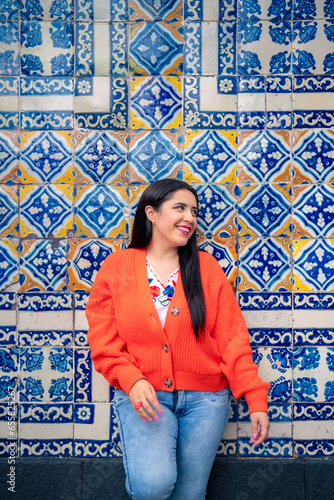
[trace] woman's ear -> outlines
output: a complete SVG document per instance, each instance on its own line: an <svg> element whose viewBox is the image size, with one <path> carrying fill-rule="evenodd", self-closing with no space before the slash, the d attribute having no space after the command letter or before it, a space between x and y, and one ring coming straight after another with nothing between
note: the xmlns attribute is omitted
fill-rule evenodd
<svg viewBox="0 0 334 500"><path fill-rule="evenodd" d="M145 212L148 219L149 220L154 224L155 212L155 211L152 206L148 205L145 208Z"/></svg>

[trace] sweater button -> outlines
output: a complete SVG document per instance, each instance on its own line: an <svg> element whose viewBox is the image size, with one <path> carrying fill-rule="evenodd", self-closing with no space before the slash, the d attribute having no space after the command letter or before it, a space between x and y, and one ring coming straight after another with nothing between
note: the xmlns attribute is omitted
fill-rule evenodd
<svg viewBox="0 0 334 500"><path fill-rule="evenodd" d="M171 314L174 316L178 315L179 313L179 309L177 307L173 307L171 310Z"/></svg>
<svg viewBox="0 0 334 500"><path fill-rule="evenodd" d="M169 351L167 344L163 344L162 347L163 351L166 353L170 352Z"/></svg>
<svg viewBox="0 0 334 500"><path fill-rule="evenodd" d="M172 382L171 380L167 378L168 379L165 379L164 383L166 387L170 388L172 386Z"/></svg>

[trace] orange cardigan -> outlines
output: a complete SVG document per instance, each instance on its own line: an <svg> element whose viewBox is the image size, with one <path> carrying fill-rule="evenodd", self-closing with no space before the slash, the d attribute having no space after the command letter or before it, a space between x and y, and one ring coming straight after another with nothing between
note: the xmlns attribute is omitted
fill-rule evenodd
<svg viewBox="0 0 334 500"><path fill-rule="evenodd" d="M161 324L149 288L146 266L146 249L126 249L112 254L106 258L94 281L85 313L89 324L88 340L95 369L103 375L111 385L129 392L134 383L145 377L156 390L184 390L217 391L230 386L235 398L245 396L250 412L267 410L267 394L270 384L261 381L257 367L253 362L247 327L230 284L215 258L204 252L199 252L201 274L206 306L206 321L204 330L196 341L180 275L168 310L164 329Z"/></svg>

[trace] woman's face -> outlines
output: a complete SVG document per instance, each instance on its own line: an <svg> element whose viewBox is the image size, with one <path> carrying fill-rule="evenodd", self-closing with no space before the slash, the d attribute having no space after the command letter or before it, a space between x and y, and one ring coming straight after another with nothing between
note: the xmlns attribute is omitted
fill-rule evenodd
<svg viewBox="0 0 334 500"><path fill-rule="evenodd" d="M198 211L197 202L195 196L188 189L182 189L174 192L173 196L162 204L159 210L154 210L151 206L146 207L146 215L153 224L152 231L152 241L159 244L167 249L186 245L196 228Z"/></svg>

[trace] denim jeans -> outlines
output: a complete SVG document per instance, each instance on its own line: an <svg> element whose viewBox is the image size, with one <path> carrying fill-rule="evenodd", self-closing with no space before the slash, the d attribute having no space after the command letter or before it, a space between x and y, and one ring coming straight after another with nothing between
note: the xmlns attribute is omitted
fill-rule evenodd
<svg viewBox="0 0 334 500"><path fill-rule="evenodd" d="M145 422L138 417L131 404L130 400L123 390L115 390L115 409L123 450L123 460L126 476L126 488L130 497L135 500L204 500L209 476L222 435L229 417L231 405L231 397L230 388L216 392L182 391L157 391L157 396L164 413L159 416L159 421Z"/></svg>

